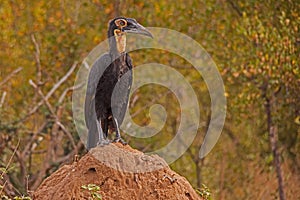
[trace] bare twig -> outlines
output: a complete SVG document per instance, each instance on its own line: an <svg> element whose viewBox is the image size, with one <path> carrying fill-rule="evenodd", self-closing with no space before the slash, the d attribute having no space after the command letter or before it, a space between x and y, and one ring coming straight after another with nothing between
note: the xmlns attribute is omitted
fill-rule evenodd
<svg viewBox="0 0 300 200"><path fill-rule="evenodd" d="M18 73L24 68L20 67L18 68L13 71L0 82L0 88L10 79Z"/></svg>
<svg viewBox="0 0 300 200"><path fill-rule="evenodd" d="M31 34L31 39L34 45L35 49L34 55L36 66L36 79L37 87L35 89L35 93L33 97L33 105L36 105L38 97L39 89L42 84L42 80L41 82L42 76L42 69L40 55L40 48L39 44L36 39L34 35L35 34ZM35 114L34 118L33 124L34 122L34 127L38 126L37 125L37 119L38 117L36 113Z"/></svg>
<svg viewBox="0 0 300 200"><path fill-rule="evenodd" d="M38 43L35 38L34 34L31 34L31 39L34 44L35 48L35 57L37 68L37 84L40 85L41 81L41 75L42 77L41 68L40 53L40 48Z"/></svg>
<svg viewBox="0 0 300 200"><path fill-rule="evenodd" d="M80 88L86 84L82 83L81 84L75 85L66 89L65 90L61 95L58 101L59 106L63 101L67 93L71 91L76 90Z"/></svg>
<svg viewBox="0 0 300 200"><path fill-rule="evenodd" d="M39 88L38 92L40 96L41 96L48 108L51 113L55 119L55 122L66 134L70 140L74 149L76 148L76 146L73 138L71 134L64 126L60 121L56 113L55 113L53 108L49 102L45 97L40 89ZM31 85L35 88L37 88L37 85L31 80L29 81L30 85Z"/></svg>
<svg viewBox="0 0 300 200"><path fill-rule="evenodd" d="M3 170L0 176L1 177L5 176L4 175L7 171L11 163L14 156L15 156L20 143L20 139L19 139L16 147L14 148L13 153L8 162L5 168L5 170ZM0 192L0 197L4 189L6 184L7 184L7 180L5 180L5 181L2 188Z"/></svg>
<svg viewBox="0 0 300 200"><path fill-rule="evenodd" d="M25 178L28 173L27 172L26 162L26 158L22 157L22 153L20 151L16 151L16 158L19 164L20 173L19 174L17 181L19 185L25 186L25 180L26 182ZM12 149L16 149L18 147L9 147Z"/></svg>
<svg viewBox="0 0 300 200"><path fill-rule="evenodd" d="M30 175L27 175L26 178L26 190L27 194L32 195L33 191L31 190L29 190L29 179Z"/></svg>
<svg viewBox="0 0 300 200"><path fill-rule="evenodd" d="M242 17L242 13L238 6L237 7L236 3L231 0L227 0L231 6L237 13L240 17Z"/></svg>
<svg viewBox="0 0 300 200"><path fill-rule="evenodd" d="M29 113L20 120L17 122L22 122L37 111L44 103L46 99L47 101L59 87L66 81L68 77L72 74L76 67L78 62L76 62L78 61L74 62L72 66L66 74L57 82L45 96L44 99L43 99L39 102L37 104Z"/></svg>
<svg viewBox="0 0 300 200"><path fill-rule="evenodd" d="M0 191L0 197L2 195L3 191L6 186L7 182L7 180L5 180ZM2 177L2 176L1 175L1 177Z"/></svg>
<svg viewBox="0 0 300 200"><path fill-rule="evenodd" d="M71 133L69 132L61 122L57 121L56 124L58 124L58 125L66 134L70 140L74 149L76 149L76 145Z"/></svg>
<svg viewBox="0 0 300 200"><path fill-rule="evenodd" d="M5 168L7 170L12 161L13 158L16 153L17 149L18 148L20 143L20 139L19 139L16 147L13 152L13 153L8 162ZM4 171L3 171L0 177L4 175L3 174L6 172Z"/></svg>
<svg viewBox="0 0 300 200"><path fill-rule="evenodd" d="M45 97L46 99L50 99L48 98L58 89L61 84L62 86L62 82L63 84L73 72L77 66L78 62L76 61L75 61L72 66L66 74L57 82L47 94Z"/></svg>
<svg viewBox="0 0 300 200"><path fill-rule="evenodd" d="M86 60L86 58L83 62L84 67L88 70L90 69L90 67Z"/></svg>
<svg viewBox="0 0 300 200"><path fill-rule="evenodd" d="M4 91L1 98L0 103L0 107L1 109L4 103L5 98L7 94L7 93L8 92Z"/></svg>
<svg viewBox="0 0 300 200"><path fill-rule="evenodd" d="M30 139L30 140L26 145L23 151L22 152L22 157L28 156L27 155L29 151L30 149L31 151L31 147L36 138L37 135L41 133L48 123L48 121L45 121L39 128L38 130L34 132Z"/></svg>
<svg viewBox="0 0 300 200"><path fill-rule="evenodd" d="M54 110L50 104L48 100L47 98L46 100L46 98L42 92L39 88L37 84L36 84L31 80L29 80L29 84L31 85L36 89L37 89L38 94L41 96L44 102L47 106L53 116L55 116L55 114Z"/></svg>

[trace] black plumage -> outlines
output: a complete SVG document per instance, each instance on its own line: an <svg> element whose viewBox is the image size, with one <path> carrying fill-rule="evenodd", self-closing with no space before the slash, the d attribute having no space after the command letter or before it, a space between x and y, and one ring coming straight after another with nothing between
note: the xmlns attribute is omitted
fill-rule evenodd
<svg viewBox="0 0 300 200"><path fill-rule="evenodd" d="M132 63L129 54L125 52L126 41L126 37L125 33L128 32L146 35L152 37L149 31L139 24L134 19L122 17L118 17L110 21L108 30L109 46L110 47L109 52L99 57L93 65L90 71L88 81L85 102L85 119L88 130L88 140L87 149L94 148L97 144L104 145L109 143L108 137L108 131L109 129L116 132L115 142L120 142L126 144L120 135L119 127L123 120L126 112L130 90L132 83Z"/></svg>

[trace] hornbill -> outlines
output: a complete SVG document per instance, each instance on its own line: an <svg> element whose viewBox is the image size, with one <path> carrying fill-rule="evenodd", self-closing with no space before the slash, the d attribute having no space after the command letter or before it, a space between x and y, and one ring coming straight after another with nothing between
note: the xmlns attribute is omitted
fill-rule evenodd
<svg viewBox="0 0 300 200"><path fill-rule="evenodd" d="M132 83L132 67L133 69L131 58L125 50L126 46L126 33L133 33L145 35L152 38L152 34L147 29L141 25L133 18L117 17L109 22L108 29L109 51L98 58L93 65L89 73L85 102L85 120L88 130L88 137L87 146L88 150L98 145L104 145L109 143L108 136L108 130L114 131L116 132L116 136L113 142L120 142L126 145L126 143L121 137L119 128L124 118L127 107L130 90Z"/></svg>

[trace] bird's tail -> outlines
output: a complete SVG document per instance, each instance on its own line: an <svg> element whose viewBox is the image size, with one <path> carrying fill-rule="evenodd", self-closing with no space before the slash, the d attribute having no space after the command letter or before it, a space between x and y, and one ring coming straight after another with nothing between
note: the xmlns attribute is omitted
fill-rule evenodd
<svg viewBox="0 0 300 200"><path fill-rule="evenodd" d="M96 121L98 120L93 120L91 121L93 122L89 123L88 132L87 149L90 150L92 148L96 147L99 140L99 135L101 130L99 122Z"/></svg>

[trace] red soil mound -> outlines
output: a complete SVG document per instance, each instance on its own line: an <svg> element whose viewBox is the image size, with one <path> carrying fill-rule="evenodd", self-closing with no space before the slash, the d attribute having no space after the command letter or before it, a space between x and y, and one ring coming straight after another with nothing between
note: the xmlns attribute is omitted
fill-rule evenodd
<svg viewBox="0 0 300 200"><path fill-rule="evenodd" d="M157 156L149 156L128 146L124 146L119 144L111 144L104 147L96 147L78 161L70 165L66 165L62 167L45 180L34 193L34 199L41 200L64 200L93 199L92 195L100 194L103 200L120 200L147 199L152 200L165 199L192 200L201 199L194 190L185 178L179 175L170 169L163 159ZM98 189L90 191L81 187L89 184L94 184L100 187Z"/></svg>

